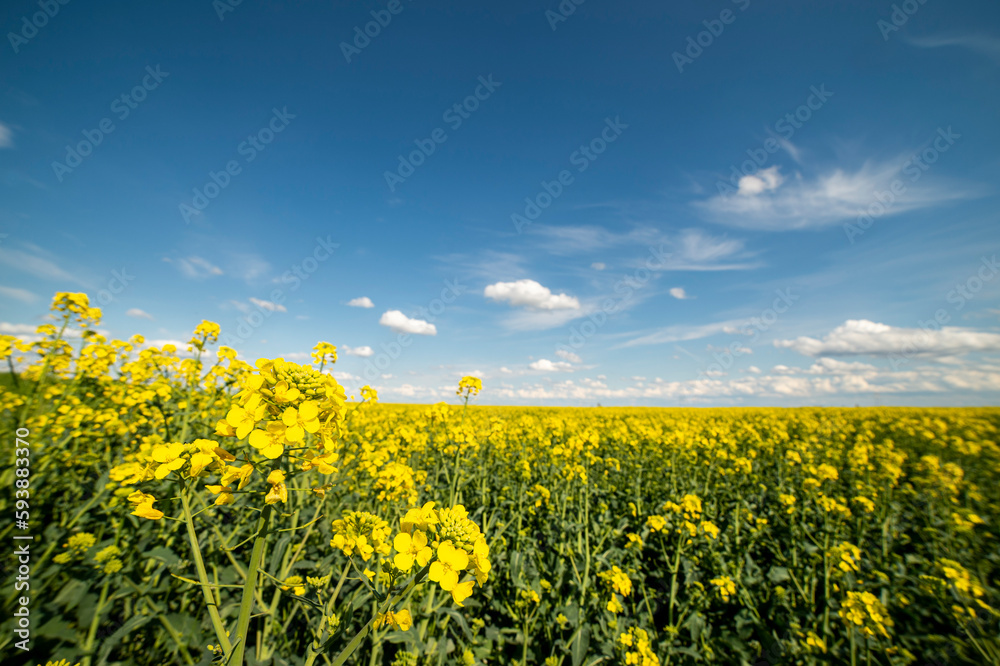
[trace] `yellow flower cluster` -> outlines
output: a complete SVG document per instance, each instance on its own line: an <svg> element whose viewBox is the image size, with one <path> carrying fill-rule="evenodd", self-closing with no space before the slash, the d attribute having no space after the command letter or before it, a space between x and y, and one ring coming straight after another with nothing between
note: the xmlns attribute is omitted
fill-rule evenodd
<svg viewBox="0 0 1000 666"><path fill-rule="evenodd" d="M861 550L856 546L847 542L843 542L839 545L834 547L830 550L829 556L830 566L838 568L842 573L859 572L858 564L861 557Z"/></svg>
<svg viewBox="0 0 1000 666"><path fill-rule="evenodd" d="M320 342L315 345L311 354L313 361L320 366L320 372L326 363L335 364L338 359L336 346L326 342Z"/></svg>
<svg viewBox="0 0 1000 666"><path fill-rule="evenodd" d="M660 660L652 649L650 640L646 631L640 628L633 627L627 632L620 635L618 641L619 647L623 649L626 665L647 666L659 666Z"/></svg>
<svg viewBox="0 0 1000 666"><path fill-rule="evenodd" d="M869 592L858 592L848 591L847 599L842 602L838 614L847 625L859 629L865 636L872 637L879 635L888 638L889 634L886 627L892 627L893 623L886 609L876 596Z"/></svg>
<svg viewBox="0 0 1000 666"><path fill-rule="evenodd" d="M409 509L400 521L399 531L390 539L392 530L386 521L368 512L346 512L343 518L333 522L334 535L330 545L349 556L357 554L367 563L375 554L383 556L380 562L383 571L388 571L391 580L410 573L415 566L427 569L427 576L443 590L450 593L454 602L459 605L472 594L475 584L483 585L487 580L492 566L489 560L489 546L478 526L470 520L464 506L435 509L435 502L428 502L421 507ZM467 571L475 575L473 579L461 581L462 574Z"/></svg>
<svg viewBox="0 0 1000 666"><path fill-rule="evenodd" d="M55 556L52 560L58 563L68 563L75 559L82 559L87 551L96 544L96 538L93 534L85 532L81 532L70 536L67 542L64 546L65 551Z"/></svg>
<svg viewBox="0 0 1000 666"><path fill-rule="evenodd" d="M952 610L956 617L964 620L966 615L971 618L977 618L975 606L992 614L997 614L995 610L983 601L985 590L978 580L964 567L954 560L942 558L937 564L943 575L955 598L960 603L952 605Z"/></svg>
<svg viewBox="0 0 1000 666"><path fill-rule="evenodd" d="M721 576L712 579L709 581L717 590L724 601L729 601L730 598L736 594L736 589L735 582L728 576Z"/></svg>
<svg viewBox="0 0 1000 666"><path fill-rule="evenodd" d="M628 575L621 569L617 566L613 566L611 570L600 573L599 576L608 586L612 592L611 598L606 606L606 610L616 614L622 612L624 608L618 595L624 597L628 597L632 591L632 581Z"/></svg>
<svg viewBox="0 0 1000 666"><path fill-rule="evenodd" d="M477 395L482 389L482 383L481 379L473 376L465 376L460 380L456 394L459 395L464 395L467 397Z"/></svg>
<svg viewBox="0 0 1000 666"><path fill-rule="evenodd" d="M274 360L261 359L256 362L257 373L245 376L226 418L218 424L216 434L247 440L252 447L271 460L279 458L285 451L286 446L302 447L307 433L317 435L325 449L331 449L340 436L345 413L345 390L332 376L322 374L309 366L302 366L279 358Z"/></svg>
<svg viewBox="0 0 1000 666"><path fill-rule="evenodd" d="M366 562L377 552L383 555L390 553L390 548L387 542L391 529L386 521L373 514L366 512L349 511L344 514L343 518L333 522L332 526L334 535L330 542L331 546L342 551L346 556L352 556L356 553Z"/></svg>

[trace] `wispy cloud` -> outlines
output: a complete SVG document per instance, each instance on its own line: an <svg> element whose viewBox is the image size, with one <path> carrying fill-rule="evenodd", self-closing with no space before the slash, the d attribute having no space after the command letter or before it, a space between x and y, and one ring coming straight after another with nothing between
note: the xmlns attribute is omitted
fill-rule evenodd
<svg viewBox="0 0 1000 666"><path fill-rule="evenodd" d="M193 279L205 279L211 277L218 276L223 274L223 270L210 262L198 256L189 256L191 257L176 259L165 258L164 261L175 265L180 272L186 277Z"/></svg>
<svg viewBox="0 0 1000 666"><path fill-rule="evenodd" d="M534 331L547 330L563 326L576 319L584 317L599 310L598 306L596 302L581 304L580 309L542 310L519 310L509 313L502 322L504 327L513 331ZM639 300L634 298L633 302Z"/></svg>
<svg viewBox="0 0 1000 666"><path fill-rule="evenodd" d="M958 47L970 50L1000 62L1000 38L979 34L941 34L922 37L910 37L906 41L912 45L922 48Z"/></svg>
<svg viewBox="0 0 1000 666"><path fill-rule="evenodd" d="M262 257L253 253L233 253L228 256L226 263L228 273L237 277L247 282L252 282L264 276L270 272L271 268L270 264Z"/></svg>
<svg viewBox="0 0 1000 666"><path fill-rule="evenodd" d="M662 328L654 332L630 340L617 346L618 348L622 348L679 342L703 338L720 333L731 331L736 327L744 323L741 319L701 325L674 325Z"/></svg>
<svg viewBox="0 0 1000 666"><path fill-rule="evenodd" d="M582 360L580 356L568 350L562 349L556 350L556 355L561 358L572 363L582 363Z"/></svg>
<svg viewBox="0 0 1000 666"><path fill-rule="evenodd" d="M689 270L696 271L741 270L754 268L760 265L754 258L754 254L746 249L744 240L710 234L698 228L688 228L675 233L666 233L651 227L639 227L623 233L614 232L598 226L541 226L531 232L541 237L540 245L547 253L561 255L602 251L631 246L656 249L666 255L658 270L670 271ZM602 261L590 266L601 271L607 267Z"/></svg>
<svg viewBox="0 0 1000 666"><path fill-rule="evenodd" d="M0 263L20 272L27 273L35 277L52 281L63 281L86 287L84 282L62 269L51 258L51 254L35 246L30 246L31 252L0 247Z"/></svg>
<svg viewBox="0 0 1000 666"><path fill-rule="evenodd" d="M132 308L127 310L125 314L130 317L144 319L153 320L153 316L141 309L137 308Z"/></svg>
<svg viewBox="0 0 1000 666"><path fill-rule="evenodd" d="M13 133L10 127L2 122L0 122L0 149L9 148L13 148Z"/></svg>
<svg viewBox="0 0 1000 666"><path fill-rule="evenodd" d="M978 188L956 185L928 175L911 161L911 154L889 162L876 163L870 161L853 171L837 168L810 179L799 173L790 178L782 177L776 168L765 178L760 174L741 178L738 192L717 195L694 204L713 221L736 227L775 231L824 227L855 218L879 200L876 193L893 198L880 215L896 215L909 211L936 206L947 202L981 196ZM893 183L897 183L896 190L899 194L892 194Z"/></svg>
<svg viewBox="0 0 1000 666"><path fill-rule="evenodd" d="M38 299L37 295L27 290L18 288L0 286L0 296L20 301L26 303L31 303Z"/></svg>
<svg viewBox="0 0 1000 666"><path fill-rule="evenodd" d="M270 301L251 297L249 301L260 308L272 312L287 312L287 308L283 305Z"/></svg>

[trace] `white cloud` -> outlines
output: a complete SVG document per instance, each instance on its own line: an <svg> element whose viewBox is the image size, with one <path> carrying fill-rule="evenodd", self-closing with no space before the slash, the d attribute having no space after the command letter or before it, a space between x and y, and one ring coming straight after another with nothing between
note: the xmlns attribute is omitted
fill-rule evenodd
<svg viewBox="0 0 1000 666"><path fill-rule="evenodd" d="M719 194L696 204L717 222L739 227L766 230L784 230L822 227L857 218L872 205L880 205L876 192L890 202L879 216L889 216L942 204L951 201L979 196L977 190L945 183L921 172L915 178L912 171L920 169L910 161L908 154L893 161L878 164L869 162L852 172L838 168L808 180L800 174L786 182L775 170L765 177L764 170L757 175L741 177L738 191L732 194ZM897 194L890 191L895 183Z"/></svg>
<svg viewBox="0 0 1000 666"><path fill-rule="evenodd" d="M811 366L805 371L811 374L847 374L861 372L866 372L876 370L875 366L861 362L847 362L832 358L820 358Z"/></svg>
<svg viewBox="0 0 1000 666"><path fill-rule="evenodd" d="M564 361L558 361L554 362L547 359L540 359L529 364L529 368L536 371L547 372L572 372L574 369L572 364Z"/></svg>
<svg viewBox="0 0 1000 666"><path fill-rule="evenodd" d="M532 310L552 311L557 310L580 310L580 304L578 299L563 293L556 295L549 289L534 280L522 279L514 282L500 282L487 286L484 291L484 296L498 302L506 302L515 307L525 307Z"/></svg>
<svg viewBox="0 0 1000 666"><path fill-rule="evenodd" d="M784 178L779 172L779 166L773 166L766 169L760 170L756 174L746 175L740 178L738 182L738 194L745 195L756 195L766 191L772 191L776 189L784 182Z"/></svg>
<svg viewBox="0 0 1000 666"><path fill-rule="evenodd" d="M5 148L12 148L13 144L12 131L9 126L1 122L0 123L0 149Z"/></svg>
<svg viewBox="0 0 1000 666"><path fill-rule="evenodd" d="M437 332L435 325L425 321L408 317L398 310L391 310L384 312L379 321L379 324L387 327L397 332L420 335L427 335L434 336Z"/></svg>
<svg viewBox="0 0 1000 666"><path fill-rule="evenodd" d="M375 354L373 350L370 346L351 347L344 344L341 348L346 355L362 357L369 357Z"/></svg>
<svg viewBox="0 0 1000 666"><path fill-rule="evenodd" d="M259 308L272 312L287 312L286 306L269 301L252 297L248 300Z"/></svg>
<svg viewBox="0 0 1000 666"><path fill-rule="evenodd" d="M678 287L674 287L669 290L669 294L676 299L683 300L694 298L687 294L684 288Z"/></svg>
<svg viewBox="0 0 1000 666"><path fill-rule="evenodd" d="M606 264L602 262L595 262L591 264L591 268L595 270L602 271L606 269Z"/></svg>
<svg viewBox="0 0 1000 666"><path fill-rule="evenodd" d="M151 320L153 320L153 316L146 312L138 308L132 308L127 310L125 314L130 317L137 318L141 318Z"/></svg>
<svg viewBox="0 0 1000 666"><path fill-rule="evenodd" d="M574 353L564 349L560 349L556 351L556 355L560 358L573 363L581 363L582 361L581 357Z"/></svg>
<svg viewBox="0 0 1000 666"><path fill-rule="evenodd" d="M661 378L623 388L610 388L603 383L585 379L522 385L519 389L508 385L491 388L491 396L501 400L519 400L537 404L542 401L572 400L583 401L605 400L632 401L681 401L689 403L710 403L722 400L732 402L781 400L801 404L814 404L819 400L841 404L855 401L862 395L899 395L928 394L939 396L952 396L957 391L982 392L1000 392L1000 368L993 366L931 367L925 366L899 371L873 367L848 369L834 364L819 371L816 365L803 369L780 366L765 374L754 368L749 376L731 377L704 377L692 380L665 381Z"/></svg>
<svg viewBox="0 0 1000 666"><path fill-rule="evenodd" d="M926 330L918 328L899 328L866 320L848 320L820 339L802 336L793 340L775 340L775 347L788 348L807 356L845 356L860 355L881 356L898 355L904 357L916 356L931 357L951 356L975 352L1000 350L1000 334L983 332L957 327L944 327L939 330Z"/></svg>
<svg viewBox="0 0 1000 666"><path fill-rule="evenodd" d="M34 334L38 326L25 324L13 324L5 322L0 322L0 334L11 335L17 336Z"/></svg>
<svg viewBox="0 0 1000 666"><path fill-rule="evenodd" d="M155 347L161 349L167 345L173 345L176 349L175 353L179 356L184 357L194 356L194 352L188 350L188 342L176 339L146 339L142 347L147 349Z"/></svg>
<svg viewBox="0 0 1000 666"><path fill-rule="evenodd" d="M21 301L25 303L29 303L33 302L38 298L35 294L27 290L18 288L0 286L0 295L12 299Z"/></svg>
<svg viewBox="0 0 1000 666"><path fill-rule="evenodd" d="M168 258L164 259L169 263L174 263L182 274L186 277L194 279L203 279L224 274L222 269L206 260L197 256L191 256L191 257L174 260Z"/></svg>
<svg viewBox="0 0 1000 666"><path fill-rule="evenodd" d="M369 297L358 297L348 301L347 305L352 307L369 308L373 308L374 304Z"/></svg>

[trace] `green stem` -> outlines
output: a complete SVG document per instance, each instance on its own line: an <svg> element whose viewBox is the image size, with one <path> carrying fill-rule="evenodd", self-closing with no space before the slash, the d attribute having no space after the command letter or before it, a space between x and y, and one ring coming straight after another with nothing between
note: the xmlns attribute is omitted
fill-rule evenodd
<svg viewBox="0 0 1000 666"><path fill-rule="evenodd" d="M100 618L106 604L110 581L106 579L105 583L102 587L98 603L95 610L94 615L89 628L84 648L86 655L83 659L82 666L91 666L92 660L92 653L100 620Z"/></svg>
<svg viewBox="0 0 1000 666"><path fill-rule="evenodd" d="M258 526L242 596L236 632L236 644L232 655L229 659L230 666L243 666L246 643L246 638L253 609L254 595L260 566L268 532L269 521L272 507L266 504L261 513Z"/></svg>
<svg viewBox="0 0 1000 666"><path fill-rule="evenodd" d="M187 531L201 587L217 639L225 654L229 654L233 648L230 641L209 584L207 573L198 541L198 536L194 527L192 514L187 489L181 491L181 497Z"/></svg>
<svg viewBox="0 0 1000 666"><path fill-rule="evenodd" d="M375 621L389 609L405 597L415 586L421 582L429 570L430 563L418 572L411 583L399 594L386 600L382 606L378 609L376 614L354 637L351 641L337 657L333 662L331 666L342 666L347 660L358 648L371 629Z"/></svg>

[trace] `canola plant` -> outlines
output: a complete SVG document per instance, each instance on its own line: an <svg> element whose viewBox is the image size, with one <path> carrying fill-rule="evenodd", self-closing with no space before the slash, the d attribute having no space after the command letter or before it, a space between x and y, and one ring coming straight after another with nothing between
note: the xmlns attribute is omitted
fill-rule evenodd
<svg viewBox="0 0 1000 666"><path fill-rule="evenodd" d="M497 665L592 666L599 664L1000 664L997 519L1000 514L1000 410L992 408L714 409L483 407L469 404L485 388L478 377L460 379L455 405L385 405L367 385L355 400L329 372L338 359L334 344L318 343L310 366L272 358L245 363L231 347L217 347L219 325L204 321L183 350L145 345L141 336L109 341L95 330L102 315L83 294L59 293L52 304L54 318L29 337L0 336L0 358L9 368L0 403L0 429L11 453L3 462L0 513L19 517L0 528L3 541L31 534L29 583L12 558L0 566L8 618L0 637L5 662L57 666L241 664Z"/></svg>

